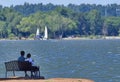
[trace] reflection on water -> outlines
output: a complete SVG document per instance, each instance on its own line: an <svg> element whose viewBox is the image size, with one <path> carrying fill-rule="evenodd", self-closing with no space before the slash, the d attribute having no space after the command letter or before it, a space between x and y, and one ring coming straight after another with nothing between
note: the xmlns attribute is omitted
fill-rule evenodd
<svg viewBox="0 0 120 82"><path fill-rule="evenodd" d="M4 77L5 75L5 73L4 62L17 59L21 50L25 50L26 54L29 53L33 54L32 55L32 57L35 61L36 65L39 65L41 68L41 75L45 76L45 78L62 77L82 78L86 78L95 80L95 82L119 82L120 80L120 70L119 72L120 65L120 61L119 63L120 57L120 40L68 40L70 41L62 40L59 41L55 40L41 41L37 40L35 41L0 41L0 48L1 46L0 53L1 54L0 61L0 77ZM22 75L24 74L22 72L18 72L15 74ZM11 73L10 73L11 75L13 74Z"/></svg>

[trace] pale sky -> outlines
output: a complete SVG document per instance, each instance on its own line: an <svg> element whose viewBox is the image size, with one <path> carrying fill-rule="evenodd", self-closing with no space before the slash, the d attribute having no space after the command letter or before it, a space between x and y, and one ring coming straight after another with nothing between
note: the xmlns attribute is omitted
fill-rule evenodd
<svg viewBox="0 0 120 82"><path fill-rule="evenodd" d="M120 0L0 0L0 5L5 6L18 5L22 5L26 2L35 4L34 3L38 4L37 3L49 4L47 3L50 3L59 5L64 4L62 5L67 5L71 3L74 4L79 5L83 3L88 4L102 4L103 5L112 4L116 3L116 4L120 5Z"/></svg>

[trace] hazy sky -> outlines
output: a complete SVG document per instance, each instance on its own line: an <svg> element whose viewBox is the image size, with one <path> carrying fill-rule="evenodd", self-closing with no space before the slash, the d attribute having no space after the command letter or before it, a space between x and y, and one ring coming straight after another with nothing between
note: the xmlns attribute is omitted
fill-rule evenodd
<svg viewBox="0 0 120 82"><path fill-rule="evenodd" d="M68 5L69 3L76 4L78 5L83 3L88 4L86 3L91 4L100 4L104 5L111 4L115 3L120 4L120 0L0 0L0 5L7 6L14 5L18 5L26 3L24 2L34 3L32 4L37 3L41 3L45 4L49 3L58 4L62 5L60 4Z"/></svg>

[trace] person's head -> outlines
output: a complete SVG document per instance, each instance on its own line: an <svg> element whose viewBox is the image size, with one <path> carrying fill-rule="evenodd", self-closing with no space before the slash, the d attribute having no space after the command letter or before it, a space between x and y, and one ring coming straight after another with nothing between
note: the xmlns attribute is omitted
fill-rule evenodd
<svg viewBox="0 0 120 82"><path fill-rule="evenodd" d="M26 54L24 53L26 52L22 51L20 52L21 56L24 56Z"/></svg>
<svg viewBox="0 0 120 82"><path fill-rule="evenodd" d="M27 55L27 58L30 58L31 56L31 54L29 52Z"/></svg>

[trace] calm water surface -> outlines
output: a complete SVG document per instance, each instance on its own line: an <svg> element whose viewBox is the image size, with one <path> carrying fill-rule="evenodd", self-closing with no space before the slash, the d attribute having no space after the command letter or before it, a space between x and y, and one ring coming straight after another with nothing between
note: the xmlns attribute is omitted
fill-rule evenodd
<svg viewBox="0 0 120 82"><path fill-rule="evenodd" d="M65 78L86 78L94 80L96 82L120 82L120 40L68 40L70 41L64 40L54 40L42 41L36 40L38 41L0 41L0 77L5 77L5 69L4 62L12 60L16 60L20 54L18 53L22 50L25 50L26 54L29 53L31 53L36 65L39 65L41 69L41 75L44 76L46 77L44 78L64 77ZM23 76L24 74L24 72L16 72L16 75L19 76ZM12 76L12 74L10 71L7 75Z"/></svg>

